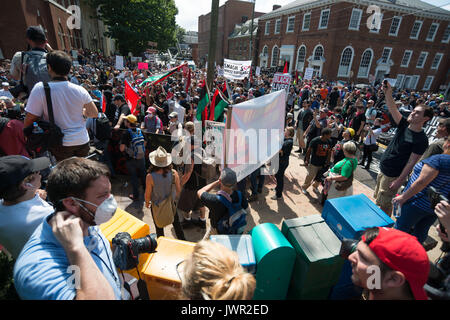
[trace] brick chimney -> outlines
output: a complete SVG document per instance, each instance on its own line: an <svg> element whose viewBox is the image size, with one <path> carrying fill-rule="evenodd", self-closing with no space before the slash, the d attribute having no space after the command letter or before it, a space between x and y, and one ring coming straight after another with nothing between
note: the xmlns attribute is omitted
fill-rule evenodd
<svg viewBox="0 0 450 320"><path fill-rule="evenodd" d="M271 11L274 11L282 7L280 6L282 5L273 5L273 10Z"/></svg>

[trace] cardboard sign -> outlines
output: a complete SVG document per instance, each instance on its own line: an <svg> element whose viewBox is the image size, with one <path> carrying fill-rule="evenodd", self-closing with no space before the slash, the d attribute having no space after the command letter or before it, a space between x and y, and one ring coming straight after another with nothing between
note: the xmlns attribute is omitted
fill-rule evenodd
<svg viewBox="0 0 450 320"><path fill-rule="evenodd" d="M306 68L305 70L305 74L304 79L309 80L313 79L312 78L314 69L312 68Z"/></svg>
<svg viewBox="0 0 450 320"><path fill-rule="evenodd" d="M275 73L273 78L272 85L272 92L273 92L285 89L287 93L288 91L292 80L292 76L290 74L276 73Z"/></svg>
<svg viewBox="0 0 450 320"><path fill-rule="evenodd" d="M124 70L124 61L123 56L116 56L115 67L118 70Z"/></svg>
<svg viewBox="0 0 450 320"><path fill-rule="evenodd" d="M248 78L249 78L251 67L252 60L246 61L240 61L234 60L224 59L224 63L223 67L224 73L224 77L231 80L242 80L247 77Z"/></svg>

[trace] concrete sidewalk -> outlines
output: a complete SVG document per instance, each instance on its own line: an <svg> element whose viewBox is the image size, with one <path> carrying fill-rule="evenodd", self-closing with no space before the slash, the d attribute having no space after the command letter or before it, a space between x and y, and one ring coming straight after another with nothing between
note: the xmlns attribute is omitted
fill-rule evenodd
<svg viewBox="0 0 450 320"><path fill-rule="evenodd" d="M321 214L322 210L319 200L319 195L314 192L311 186L308 190L309 194L305 195L301 193L300 186L304 181L307 171L303 165L303 157L297 153L292 152L289 166L285 174L285 186L282 200L270 200L275 192L270 190L276 186L275 180L273 176L266 176L263 193L259 195L258 200L250 203L251 213L247 221L248 225L246 231L250 231L256 225L269 222L274 224L281 228L283 219L290 219L315 214ZM149 209L145 208L143 201L132 202L127 196L131 191L131 185L125 186L127 177L122 176L118 179L112 181L112 191L115 196L118 203L119 207L132 214L146 223L150 226L150 232L156 232L152 217ZM184 230L187 241L197 242L203 238L206 229L194 226ZM365 184L354 178L353 185L353 194L364 194L374 202L373 190ZM431 261L435 261L441 253L439 249L441 244L440 239L438 238L436 230L432 227L429 232L429 236L439 241L438 245L432 250L428 252ZM173 227L170 225L164 229L166 237L167 236L176 238ZM357 170L365 170L358 166ZM209 225L209 219L207 219L207 228ZM194 213L193 217L198 217Z"/></svg>

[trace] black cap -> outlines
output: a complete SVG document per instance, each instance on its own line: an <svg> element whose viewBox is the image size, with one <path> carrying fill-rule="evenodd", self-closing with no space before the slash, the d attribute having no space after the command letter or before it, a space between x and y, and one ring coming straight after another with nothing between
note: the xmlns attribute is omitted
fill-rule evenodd
<svg viewBox="0 0 450 320"><path fill-rule="evenodd" d="M47 157L42 157L34 159L29 159L26 157L19 155L13 155L9 156L0 157L0 191L4 191L6 189L18 184L22 181L28 176L36 172L49 168L51 164L50 161Z"/></svg>
<svg viewBox="0 0 450 320"><path fill-rule="evenodd" d="M113 101L122 100L120 101L125 101L125 100L124 96L120 94L116 94L113 99Z"/></svg>
<svg viewBox="0 0 450 320"><path fill-rule="evenodd" d="M29 26L26 32L26 37L31 40L34 41L41 41L45 42L47 40L45 34L45 33L41 26Z"/></svg>

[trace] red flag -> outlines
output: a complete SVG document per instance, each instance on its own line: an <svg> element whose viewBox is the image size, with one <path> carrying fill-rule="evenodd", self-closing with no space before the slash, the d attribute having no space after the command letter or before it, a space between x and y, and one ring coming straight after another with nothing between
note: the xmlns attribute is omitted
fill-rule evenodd
<svg viewBox="0 0 450 320"><path fill-rule="evenodd" d="M284 68L283 73L288 73L288 67L287 62L286 60Z"/></svg>
<svg viewBox="0 0 450 320"><path fill-rule="evenodd" d="M139 98L139 94L136 91L136 90L131 87L131 86L126 79L125 82L125 99L130 109L132 115L133 114L134 114L136 110L136 107L138 103Z"/></svg>
<svg viewBox="0 0 450 320"><path fill-rule="evenodd" d="M103 91L102 92L102 96L101 100L102 112L105 113L106 109L106 101Z"/></svg>
<svg viewBox="0 0 450 320"><path fill-rule="evenodd" d="M213 121L215 120L214 118L215 112L215 108L216 102L215 104L216 98L219 94L219 89L216 89L212 99L211 101L210 108L209 120Z"/></svg>

